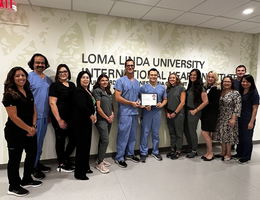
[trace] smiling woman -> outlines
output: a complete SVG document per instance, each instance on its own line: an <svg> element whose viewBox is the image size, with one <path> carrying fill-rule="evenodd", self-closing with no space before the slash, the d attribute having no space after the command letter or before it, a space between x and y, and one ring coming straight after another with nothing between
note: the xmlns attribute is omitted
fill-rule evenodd
<svg viewBox="0 0 260 200"><path fill-rule="evenodd" d="M21 67L13 67L9 72L5 81L3 101L2 102L5 107L8 114L8 119L6 123L5 130L5 138L7 142L9 157L7 171L9 182L9 188L7 193L11 195L20 196L24 196L30 192L22 187L38 187L43 183L40 181L34 181L31 176L37 151L36 122L37 115L32 92L30 90L29 85L30 85L27 79L28 73ZM22 181L19 175L19 167L23 150L25 150L26 156L24 163L24 171Z"/></svg>

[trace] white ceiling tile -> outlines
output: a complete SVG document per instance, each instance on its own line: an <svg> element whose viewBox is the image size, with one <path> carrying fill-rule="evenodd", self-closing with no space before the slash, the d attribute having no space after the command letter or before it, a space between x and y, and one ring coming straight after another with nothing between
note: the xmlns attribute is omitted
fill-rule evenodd
<svg viewBox="0 0 260 200"><path fill-rule="evenodd" d="M260 27L260 24L259 23L249 22L244 21L240 22L236 24L226 27L220 30L225 30L232 31L241 32L251 29L255 28Z"/></svg>
<svg viewBox="0 0 260 200"><path fill-rule="evenodd" d="M208 20L213 18L213 16L199 14L193 13L186 13L177 18L172 21L171 22L171 23L178 24L194 26L198 26L197 25L202 23Z"/></svg>
<svg viewBox="0 0 260 200"><path fill-rule="evenodd" d="M130 18L139 19L147 13L152 7L150 6L141 5L128 3L126 2L121 2L117 1L113 7L110 13L110 15L115 16L125 17Z"/></svg>
<svg viewBox="0 0 260 200"><path fill-rule="evenodd" d="M52 0L30 0L30 1L33 6L37 6L48 7L62 9L71 10L71 0L54 0L56 1Z"/></svg>
<svg viewBox="0 0 260 200"><path fill-rule="evenodd" d="M228 11L238 7L245 4L246 3L250 2L250 0L209 0L204 2L195 8L191 10L193 12L205 14L218 15L220 15L225 13Z"/></svg>
<svg viewBox="0 0 260 200"><path fill-rule="evenodd" d="M260 15L246 20L247 21L255 22L259 23L260 21Z"/></svg>
<svg viewBox="0 0 260 200"><path fill-rule="evenodd" d="M257 34L260 33L260 27L252 29L250 29L242 32L253 34Z"/></svg>
<svg viewBox="0 0 260 200"><path fill-rule="evenodd" d="M169 8L173 9L178 10L188 11L201 3L205 1L206 0L161 0L156 6L158 7Z"/></svg>
<svg viewBox="0 0 260 200"><path fill-rule="evenodd" d="M172 10L161 8L154 8L148 12L142 19L156 21L170 22L171 21L179 16L184 13L184 11L180 11Z"/></svg>
<svg viewBox="0 0 260 200"><path fill-rule="evenodd" d="M240 22L240 20L231 19L227 18L220 17L216 17L214 18L209 20L201 24L199 24L200 27L204 27L216 29L220 29L225 27Z"/></svg>
<svg viewBox="0 0 260 200"><path fill-rule="evenodd" d="M153 6L155 5L159 2L161 1L159 0L120 0L126 2L139 4Z"/></svg>
<svg viewBox="0 0 260 200"><path fill-rule="evenodd" d="M260 2L251 1L251 2L237 8L227 12L227 13L221 15L221 16L237 19L245 20L249 18L251 18L255 16L260 15ZM248 15L244 15L242 12L246 9L248 8L252 8L254 11L254 12Z"/></svg>
<svg viewBox="0 0 260 200"><path fill-rule="evenodd" d="M114 3L114 1L100 0L74 0L73 3L73 10L78 11L93 13L102 14L107 15L111 9Z"/></svg>

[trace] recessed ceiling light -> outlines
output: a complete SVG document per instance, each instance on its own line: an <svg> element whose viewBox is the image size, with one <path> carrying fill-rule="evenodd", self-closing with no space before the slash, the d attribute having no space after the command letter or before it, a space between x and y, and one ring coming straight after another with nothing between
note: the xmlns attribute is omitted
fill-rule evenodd
<svg viewBox="0 0 260 200"><path fill-rule="evenodd" d="M252 13L253 11L253 9L245 9L243 12L243 14L247 15L248 14Z"/></svg>

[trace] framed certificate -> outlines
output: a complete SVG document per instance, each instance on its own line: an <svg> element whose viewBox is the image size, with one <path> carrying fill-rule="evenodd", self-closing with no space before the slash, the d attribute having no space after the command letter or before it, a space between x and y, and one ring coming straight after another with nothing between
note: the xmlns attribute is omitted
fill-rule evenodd
<svg viewBox="0 0 260 200"><path fill-rule="evenodd" d="M150 106L156 106L157 102L157 93L141 93L141 105Z"/></svg>

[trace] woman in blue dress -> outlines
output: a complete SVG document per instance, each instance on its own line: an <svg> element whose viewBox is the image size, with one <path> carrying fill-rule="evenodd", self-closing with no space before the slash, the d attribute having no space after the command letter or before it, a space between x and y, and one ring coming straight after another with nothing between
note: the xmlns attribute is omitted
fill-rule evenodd
<svg viewBox="0 0 260 200"><path fill-rule="evenodd" d="M240 82L240 91L239 91L242 97L242 106L241 115L238 119L239 125L239 143L237 146L237 153L236 157L239 158L238 163L241 164L246 164L251 160L251 156L253 147L252 139L255 125L255 119L256 117L259 104L259 95L256 88L255 84L254 79L251 75L247 74L249 75L244 75Z"/></svg>

